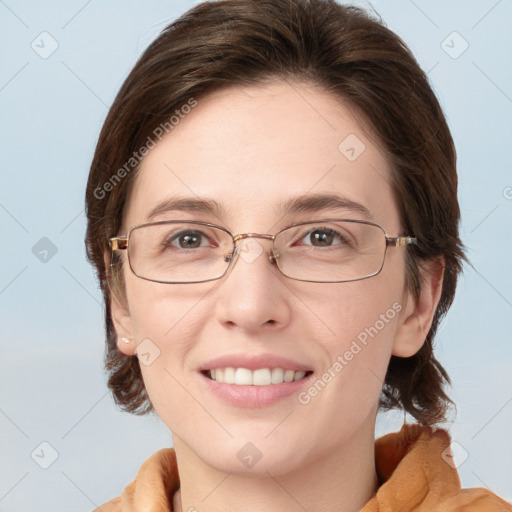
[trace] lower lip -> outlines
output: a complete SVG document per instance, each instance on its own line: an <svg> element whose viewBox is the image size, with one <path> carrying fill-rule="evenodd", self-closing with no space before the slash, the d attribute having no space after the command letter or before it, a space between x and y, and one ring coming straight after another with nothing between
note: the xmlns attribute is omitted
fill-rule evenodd
<svg viewBox="0 0 512 512"><path fill-rule="evenodd" d="M210 391L223 401L231 405L248 408L260 408L274 404L280 400L300 392L301 388L305 386L314 374L310 374L299 381L286 382L264 386L250 385L237 385L218 382L200 373L201 377Z"/></svg>

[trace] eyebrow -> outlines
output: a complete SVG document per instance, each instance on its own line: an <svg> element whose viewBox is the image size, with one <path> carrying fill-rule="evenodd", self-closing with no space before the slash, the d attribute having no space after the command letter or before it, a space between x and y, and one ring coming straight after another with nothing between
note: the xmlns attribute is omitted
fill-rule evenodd
<svg viewBox="0 0 512 512"><path fill-rule="evenodd" d="M371 212L362 204L340 195L334 194L319 194L309 194L290 198L277 212L280 214L285 215L292 213L308 212L314 212L324 210L337 210L341 209L350 211L361 215L368 219L373 219Z"/></svg>
<svg viewBox="0 0 512 512"><path fill-rule="evenodd" d="M295 213L311 213L324 210L347 210L361 215L370 220L373 220L373 216L369 210L365 206L346 197L335 194L324 194L318 193L292 197L275 209L275 213L280 216L283 216ZM171 211L180 211L194 213L203 213L222 218L226 216L226 210L221 204L212 199L206 198L184 197L171 197L157 204L150 212L147 218L148 221L161 214Z"/></svg>
<svg viewBox="0 0 512 512"><path fill-rule="evenodd" d="M147 218L148 221L161 214L171 211L180 211L194 213L204 213L220 217L225 216L226 212L220 203L212 199L188 197L173 197L164 200L155 206L150 212Z"/></svg>

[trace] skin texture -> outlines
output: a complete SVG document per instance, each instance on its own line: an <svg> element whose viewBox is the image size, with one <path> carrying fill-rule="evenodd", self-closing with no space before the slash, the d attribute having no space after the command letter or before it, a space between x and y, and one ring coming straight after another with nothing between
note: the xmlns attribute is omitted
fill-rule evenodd
<svg viewBox="0 0 512 512"><path fill-rule="evenodd" d="M126 298L114 298L112 306L118 336L132 338L131 342L118 341L120 351L133 356L140 341L149 338L161 352L149 366L141 365L144 381L155 410L172 432L180 472L181 488L172 501L176 510L284 510L357 511L373 496L376 486L373 446L378 399L391 354L406 357L419 351L429 329L440 292L443 269L427 272L420 300L414 300L405 286L405 248L388 248L383 270L373 278L347 283L310 283L286 279L262 254L249 264L240 257L231 272L219 281L191 284L160 284L137 278L125 264ZM364 205L390 237L401 233L401 224L390 184L392 172L383 154L345 104L315 86L296 82L277 81L267 85L243 88L232 86L206 96L144 159L124 217L124 231L145 221L153 206L174 195L211 198L222 204L225 212L219 219L199 212L165 212L153 220L189 219L212 222L226 227L233 233L275 233L290 223L330 217L363 219L359 212L332 210L281 216L276 213L277 205L295 195L336 192ZM223 354L278 354L309 366L319 378L367 327L371 326L397 302L403 308L308 404L301 404L294 394L264 408L244 409L223 403L207 390L197 370L205 361ZM337 148L349 134L355 134L367 147L355 161L349 161ZM240 462L236 453L249 441L263 454L251 469ZM270 241L258 240L265 253L272 247Z"/></svg>

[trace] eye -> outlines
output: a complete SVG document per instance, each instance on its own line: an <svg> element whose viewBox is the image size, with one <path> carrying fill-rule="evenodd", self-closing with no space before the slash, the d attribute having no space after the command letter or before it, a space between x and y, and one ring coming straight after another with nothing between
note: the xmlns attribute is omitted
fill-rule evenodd
<svg viewBox="0 0 512 512"><path fill-rule="evenodd" d="M194 249L202 247L216 247L216 245L202 232L198 230L183 230L177 233L172 233L165 237L163 244L166 247L174 247L178 249Z"/></svg>
<svg viewBox="0 0 512 512"><path fill-rule="evenodd" d="M314 229L310 230L304 235L302 235L302 240L308 241L303 245L310 245L316 247L329 247L333 245L351 245L351 240L348 234L328 227L315 227Z"/></svg>

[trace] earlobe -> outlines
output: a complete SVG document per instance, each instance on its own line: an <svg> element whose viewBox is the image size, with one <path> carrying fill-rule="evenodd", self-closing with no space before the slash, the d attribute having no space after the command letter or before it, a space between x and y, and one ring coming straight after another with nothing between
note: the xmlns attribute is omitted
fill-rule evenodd
<svg viewBox="0 0 512 512"><path fill-rule="evenodd" d="M398 326L393 346L392 355L406 358L411 356L418 352L425 341L433 321L434 315L441 296L445 264L443 260L435 260L424 265L422 269L421 291L418 298L414 297L410 291L406 290L406 303L403 310L401 324Z"/></svg>

